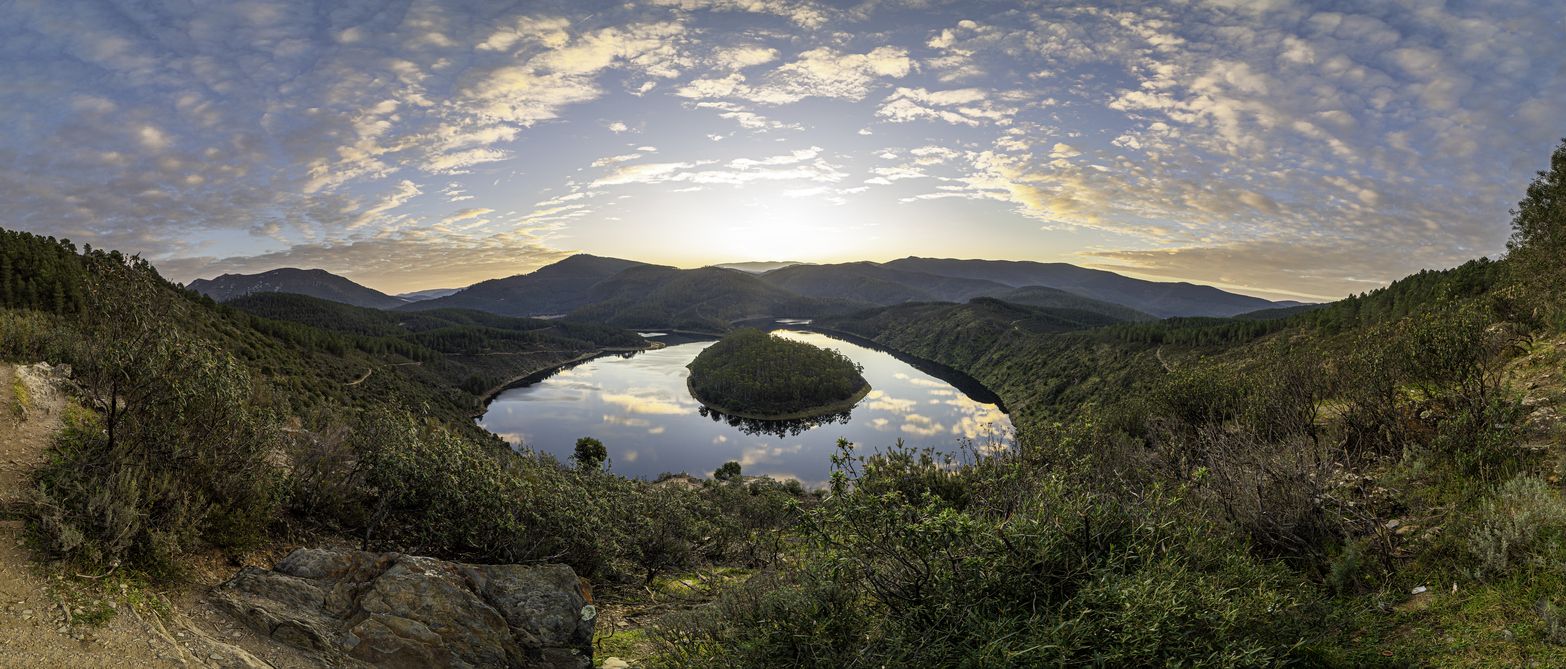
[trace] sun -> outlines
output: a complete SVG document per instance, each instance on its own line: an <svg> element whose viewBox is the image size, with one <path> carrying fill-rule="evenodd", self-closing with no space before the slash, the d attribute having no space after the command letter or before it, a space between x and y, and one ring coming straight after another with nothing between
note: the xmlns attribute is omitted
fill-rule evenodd
<svg viewBox="0 0 1566 669"><path fill-rule="evenodd" d="M847 255L864 244L857 226L848 218L842 205L820 196L792 196L779 193L754 200L742 209L744 217L714 229L711 239L713 255L737 260L775 260L820 261Z"/></svg>

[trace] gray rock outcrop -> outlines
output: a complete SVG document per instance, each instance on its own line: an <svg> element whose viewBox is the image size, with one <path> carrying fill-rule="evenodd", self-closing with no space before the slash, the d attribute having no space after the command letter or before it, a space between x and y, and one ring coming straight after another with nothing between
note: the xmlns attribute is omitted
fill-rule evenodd
<svg viewBox="0 0 1566 669"><path fill-rule="evenodd" d="M299 549L269 569L246 568L214 590L212 600L262 635L319 655L325 664L367 664L379 667L500 667L524 669L590 669L594 612L575 573L565 565L469 565L394 553Z"/></svg>

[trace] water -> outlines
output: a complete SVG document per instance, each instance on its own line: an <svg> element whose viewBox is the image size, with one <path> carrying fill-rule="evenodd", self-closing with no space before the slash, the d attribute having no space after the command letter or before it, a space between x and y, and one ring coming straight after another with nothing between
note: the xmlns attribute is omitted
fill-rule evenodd
<svg viewBox="0 0 1566 669"><path fill-rule="evenodd" d="M511 442L569 459L577 438L590 435L606 443L613 472L650 479L667 472L706 476L729 459L741 462L743 473L799 480L808 486L823 485L830 472L829 457L841 437L867 451L887 447L901 439L908 445L955 452L963 439L982 449L1008 448L1015 438L1010 420L981 387L947 372L950 383L892 355L813 332L785 330L774 334L838 351L861 365L873 391L846 414L813 421L746 421L710 412L688 394L686 365L712 341L674 343L660 350L601 357L562 369L529 384L504 391L490 405L480 424Z"/></svg>

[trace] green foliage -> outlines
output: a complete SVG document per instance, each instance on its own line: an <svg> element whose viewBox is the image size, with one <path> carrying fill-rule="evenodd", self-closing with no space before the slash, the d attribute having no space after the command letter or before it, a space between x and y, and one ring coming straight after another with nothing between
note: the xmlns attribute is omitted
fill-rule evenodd
<svg viewBox="0 0 1566 669"><path fill-rule="evenodd" d="M711 267L686 270L655 266L636 266L592 286L589 304L571 312L568 317L571 321L597 323L626 328L670 328L716 333L728 331L734 322L763 315L785 315L795 317L811 317L832 313L845 313L860 305L844 301L808 298L767 284L759 278L741 271Z"/></svg>
<svg viewBox="0 0 1566 669"><path fill-rule="evenodd" d="M0 308L32 309L65 315L80 314L85 306L83 296L86 280L85 272L77 261L76 247L69 241L0 229Z"/></svg>
<svg viewBox="0 0 1566 669"><path fill-rule="evenodd" d="M713 478L718 481L728 481L736 479L741 476L741 466L739 462L735 461L728 461L721 465L714 473Z"/></svg>
<svg viewBox="0 0 1566 669"><path fill-rule="evenodd" d="M76 563L96 565L126 563L156 576L176 572L176 557L202 543L237 548L256 542L265 532L277 508L278 472L265 460L276 444L272 417L251 407L252 389L245 373L231 358L197 345L165 338L144 351L96 352L92 359L107 361L113 368L79 370L77 379L89 394L110 399L108 389L129 380L136 384L115 409L100 405L99 413L77 418L56 440L50 461L36 473L35 524L47 551Z"/></svg>
<svg viewBox="0 0 1566 669"><path fill-rule="evenodd" d="M811 413L828 413L861 396L869 388L859 366L838 352L773 336L759 330L746 328L734 331L701 352L689 365L691 372L688 383L693 396L707 405L725 413L752 418L773 418L796 417Z"/></svg>
<svg viewBox="0 0 1566 669"><path fill-rule="evenodd" d="M607 450L604 444L597 439L590 437L583 437L576 440L573 459L579 469L592 470L599 469L608 458Z"/></svg>
<svg viewBox="0 0 1566 669"><path fill-rule="evenodd" d="M1513 234L1508 245L1514 278L1527 292L1538 309L1558 316L1561 312L1560 288L1566 281L1566 236L1566 139L1551 154L1549 169L1538 174L1528 187L1524 198L1513 212Z"/></svg>
<svg viewBox="0 0 1566 669"><path fill-rule="evenodd" d="M441 309L411 312L390 312L352 306L317 298L287 293L257 293L225 303L219 309L232 310L252 328L292 347L341 356L357 350L423 382L457 389L470 395L479 396L550 362L563 361L604 347L643 348L647 342L633 333L592 324L500 316L482 312L453 309Z"/></svg>
<svg viewBox="0 0 1566 669"><path fill-rule="evenodd" d="M1475 577L1486 580L1509 577L1514 574L1541 571L1556 571L1566 566L1566 502L1555 488L1535 477L1519 477L1507 482L1491 497L1482 502L1463 532L1463 546L1472 562Z"/></svg>
<svg viewBox="0 0 1566 669"><path fill-rule="evenodd" d="M1251 666L1278 663L1289 656L1304 630L1278 621L1303 621L1310 593L1282 569L1257 563L1181 512L1181 497L1150 489L1138 505L1105 498L1075 488L1066 472L1020 453L973 461L952 471L942 486L965 488L965 494L933 494L928 460L909 454L860 458L844 447L829 496L809 514L804 536L810 541L798 561L727 596L714 609L685 615L661 629L667 666L714 667L1053 666L1080 664L1143 666L1176 657L1202 665Z"/></svg>
<svg viewBox="0 0 1566 669"><path fill-rule="evenodd" d="M13 376L10 391L11 398L10 404L15 418L24 418L32 408L32 398L27 386L20 376Z"/></svg>

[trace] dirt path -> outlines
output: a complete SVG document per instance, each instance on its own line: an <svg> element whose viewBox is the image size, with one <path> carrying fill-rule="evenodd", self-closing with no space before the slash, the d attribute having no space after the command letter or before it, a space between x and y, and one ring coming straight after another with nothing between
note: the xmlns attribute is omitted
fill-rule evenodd
<svg viewBox="0 0 1566 669"><path fill-rule="evenodd" d="M22 538L23 522L9 517L0 523L0 620L0 665L24 667L170 667L183 665L170 658L179 656L169 643L149 634L135 616L116 616L100 627L66 624L61 600L38 564L32 560ZM59 428L65 402L62 394L49 383L47 368L0 365L0 507L11 509L21 499L29 472L42 463L49 439Z"/></svg>
<svg viewBox="0 0 1566 669"><path fill-rule="evenodd" d="M205 602L203 595L210 583L191 583L167 593L137 592L137 597L161 601L166 609L160 615L147 606L134 606L109 593L95 597L90 589L98 584L91 579L67 580L51 575L24 544L22 523L13 512L28 487L28 473L44 462L47 446L60 427L67 400L54 381L55 375L47 366L18 366L0 363L0 667L87 669L118 667L237 667L290 669L309 666L292 650L260 638ZM113 612L104 623L88 624L81 619L84 613L91 618L93 610ZM216 583L231 567L203 579Z"/></svg>

